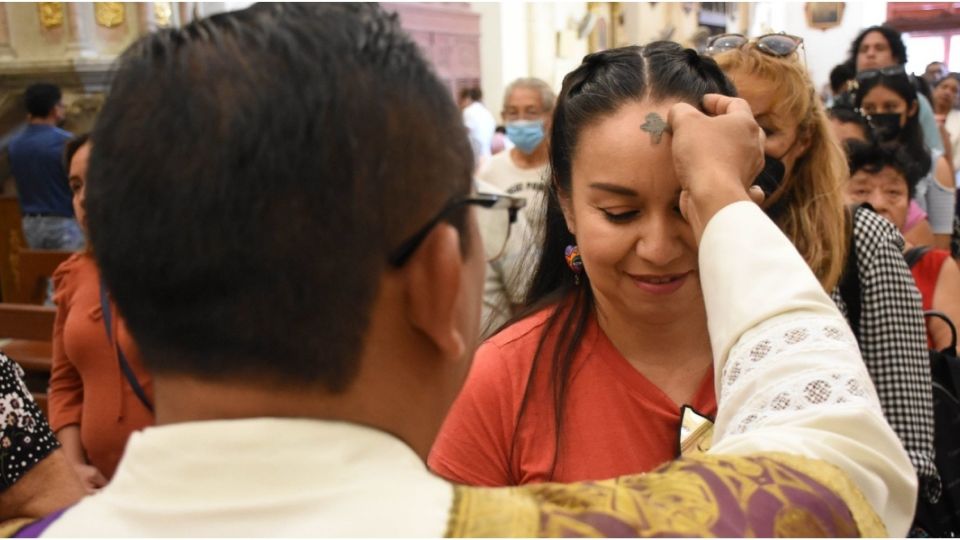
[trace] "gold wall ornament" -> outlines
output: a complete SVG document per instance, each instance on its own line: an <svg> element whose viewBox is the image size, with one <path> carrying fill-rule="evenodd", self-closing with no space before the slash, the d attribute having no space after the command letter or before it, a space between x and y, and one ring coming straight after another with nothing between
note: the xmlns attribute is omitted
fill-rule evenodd
<svg viewBox="0 0 960 540"><path fill-rule="evenodd" d="M95 2L95 15L97 24L107 28L112 28L123 24L125 9L124 4L120 2Z"/></svg>
<svg viewBox="0 0 960 540"><path fill-rule="evenodd" d="M62 25L64 21L64 4L61 2L41 2L37 3L41 25L48 29L57 27Z"/></svg>
<svg viewBox="0 0 960 540"><path fill-rule="evenodd" d="M173 12L171 2L154 2L153 8L155 21L158 27L167 27L171 26L171 20Z"/></svg>

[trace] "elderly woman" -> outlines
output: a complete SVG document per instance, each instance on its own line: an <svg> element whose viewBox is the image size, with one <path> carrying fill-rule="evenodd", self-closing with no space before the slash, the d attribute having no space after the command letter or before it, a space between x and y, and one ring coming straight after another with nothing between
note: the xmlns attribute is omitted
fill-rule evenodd
<svg viewBox="0 0 960 540"><path fill-rule="evenodd" d="M873 145L856 141L847 141L847 147L851 178L845 185L845 196L849 203L868 203L880 214L902 230L907 220L909 202L921 177L919 171L910 158L899 145ZM923 309L943 312L953 321L960 322L960 269L950 256L949 250L925 247L914 248L917 257L910 269L923 299ZM927 323L931 348L942 349L950 345L952 338L950 330L940 320L928 319Z"/></svg>

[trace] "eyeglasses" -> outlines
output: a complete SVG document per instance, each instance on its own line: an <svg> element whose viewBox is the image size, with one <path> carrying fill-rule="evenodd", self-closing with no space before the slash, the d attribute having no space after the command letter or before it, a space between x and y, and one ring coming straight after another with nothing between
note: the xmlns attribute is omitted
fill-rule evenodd
<svg viewBox="0 0 960 540"><path fill-rule="evenodd" d="M388 261L394 268L403 266L436 225L447 218L455 211L465 205L477 205L483 210L476 215L487 262L495 260L502 254L508 239L511 226L516 220L518 211L526 205L526 199L494 194L478 193L474 195L452 199L430 220L419 230L396 248L389 256Z"/></svg>
<svg viewBox="0 0 960 540"><path fill-rule="evenodd" d="M537 120L543 117L546 111L539 109L534 109L528 108L521 111L519 110L506 110L502 111L501 116L505 122L510 122L520 120Z"/></svg>
<svg viewBox="0 0 960 540"><path fill-rule="evenodd" d="M708 41L705 53L710 56L723 52L742 48L751 43L755 43L757 49L768 55L778 57L786 57L795 52L803 43L803 38L781 32L764 35L752 40L741 34L723 34L711 37Z"/></svg>
<svg viewBox="0 0 960 540"><path fill-rule="evenodd" d="M903 65L894 65L878 69L872 69L864 70L856 74L856 78L857 82L863 82L881 76L894 76L901 75L906 76L907 74Z"/></svg>

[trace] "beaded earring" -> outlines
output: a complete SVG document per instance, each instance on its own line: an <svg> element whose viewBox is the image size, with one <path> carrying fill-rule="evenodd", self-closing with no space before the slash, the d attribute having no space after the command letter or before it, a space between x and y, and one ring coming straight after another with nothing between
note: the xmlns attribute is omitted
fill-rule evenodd
<svg viewBox="0 0 960 540"><path fill-rule="evenodd" d="M577 245L568 245L565 249L565 260L570 270L574 273L575 283L579 285L580 279L580 275L583 271L583 265L579 250Z"/></svg>

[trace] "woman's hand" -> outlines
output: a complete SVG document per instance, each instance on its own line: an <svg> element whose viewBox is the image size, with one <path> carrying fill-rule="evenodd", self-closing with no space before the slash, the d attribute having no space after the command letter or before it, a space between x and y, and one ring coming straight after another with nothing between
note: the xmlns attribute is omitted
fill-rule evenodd
<svg viewBox="0 0 960 540"><path fill-rule="evenodd" d="M671 107L668 116L668 123L672 132L671 147L675 170L682 189L680 202L681 212L693 228L698 241L707 223L722 208L735 202L749 200L762 201L762 191L749 188L764 165L764 134L754 119L749 105L742 99L708 93L703 100L705 114L689 104L679 103Z"/></svg>
<svg viewBox="0 0 960 540"><path fill-rule="evenodd" d="M89 464L73 463L74 472L76 472L88 494L93 493L107 484L107 480L97 468Z"/></svg>
<svg viewBox="0 0 960 540"><path fill-rule="evenodd" d="M56 434L61 443L64 452L84 487L89 494L106 485L107 480L97 468L88 464L85 453L81 442L79 425L71 424L60 429Z"/></svg>

